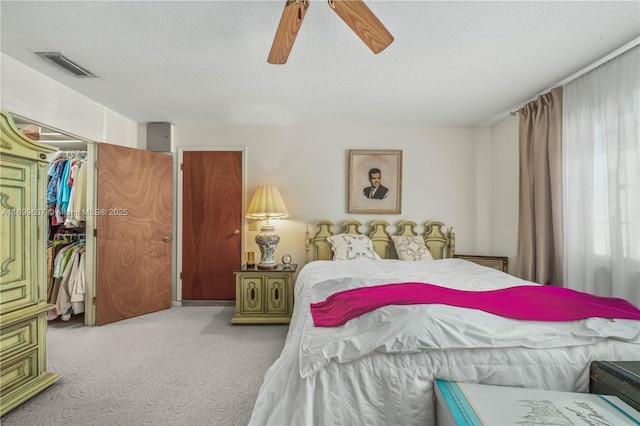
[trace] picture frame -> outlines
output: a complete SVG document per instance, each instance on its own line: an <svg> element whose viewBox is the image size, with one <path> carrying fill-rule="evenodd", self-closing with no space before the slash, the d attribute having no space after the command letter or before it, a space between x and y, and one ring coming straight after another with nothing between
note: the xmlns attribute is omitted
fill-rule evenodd
<svg viewBox="0 0 640 426"><path fill-rule="evenodd" d="M349 154L349 177L348 200L348 213L363 214L401 214L402 186L402 150L360 150L350 149Z"/></svg>

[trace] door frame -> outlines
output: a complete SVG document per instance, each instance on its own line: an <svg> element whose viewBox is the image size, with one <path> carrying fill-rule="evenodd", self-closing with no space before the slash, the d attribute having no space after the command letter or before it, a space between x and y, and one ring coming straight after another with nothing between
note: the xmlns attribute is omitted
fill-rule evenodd
<svg viewBox="0 0 640 426"><path fill-rule="evenodd" d="M86 326L96 326L96 306L94 302L96 295L97 269L96 268L97 258L96 215L88 215L86 218L86 229L85 254L86 258L85 265L85 304L84 321ZM87 155L85 164L89 166L87 170L87 197L86 202L87 208L95 210L97 206L97 172L96 168L97 160L97 143L89 143L87 146Z"/></svg>
<svg viewBox="0 0 640 426"><path fill-rule="evenodd" d="M174 229L176 233L176 244L174 252L176 257L173 262L176 266L176 270L174 275L176 284L175 292L173 299L177 307L182 305L182 280L180 276L182 269L182 245L183 237L182 233L183 217L182 205L183 201L182 191L183 185L183 175L181 167L185 151L205 151L209 152L224 151L237 151L242 152L242 192L241 197L242 201L242 205L241 209L242 213L241 223L242 225L241 254L245 252L246 232L245 232L247 220L244 216L246 205L247 163L247 147L190 147L186 146L178 148L178 154L176 157L176 166L174 169L177 174L174 200L176 208L174 210L175 223Z"/></svg>

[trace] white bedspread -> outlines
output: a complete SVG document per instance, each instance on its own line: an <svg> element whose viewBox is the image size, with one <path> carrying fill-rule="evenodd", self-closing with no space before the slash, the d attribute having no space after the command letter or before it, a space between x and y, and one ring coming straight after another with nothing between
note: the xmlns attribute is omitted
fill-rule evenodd
<svg viewBox="0 0 640 426"><path fill-rule="evenodd" d="M280 357L268 371L258 396L250 424L263 425L281 425L434 424L433 381L436 377L441 379L571 391L586 391L590 360L640 360L640 325L639 321L596 319L558 323L510 320L477 310L435 305L387 306L353 319L343 326L335 328L314 328L309 311L309 303L320 301L336 291L367 285L415 281L468 290L486 290L530 283L506 274L459 259L409 262L396 260L326 261L312 262L303 268L296 281L295 307L287 341Z"/></svg>

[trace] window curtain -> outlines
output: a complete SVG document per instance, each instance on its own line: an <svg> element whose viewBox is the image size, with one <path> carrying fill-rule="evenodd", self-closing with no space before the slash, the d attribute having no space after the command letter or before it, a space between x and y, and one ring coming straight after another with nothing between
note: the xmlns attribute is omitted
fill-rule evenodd
<svg viewBox="0 0 640 426"><path fill-rule="evenodd" d="M640 307L640 80L640 47L637 46L564 86L563 103L563 135L564 231L565 239L564 278L567 287L597 295L622 298Z"/></svg>
<svg viewBox="0 0 640 426"><path fill-rule="evenodd" d="M520 180L518 242L516 265L516 275L527 280L544 284L562 286L563 245L562 236L562 109L562 87L559 87L527 104L518 111L519 117Z"/></svg>

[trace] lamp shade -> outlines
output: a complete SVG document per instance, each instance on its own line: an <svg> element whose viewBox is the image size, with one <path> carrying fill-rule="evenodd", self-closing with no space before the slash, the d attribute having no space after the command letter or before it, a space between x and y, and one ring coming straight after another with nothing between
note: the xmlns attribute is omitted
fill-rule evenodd
<svg viewBox="0 0 640 426"><path fill-rule="evenodd" d="M246 217L250 219L256 219L261 220L273 218L274 219L280 219L287 218L289 215L285 205L277 187L265 185L267 186L259 186L256 190L247 211Z"/></svg>

